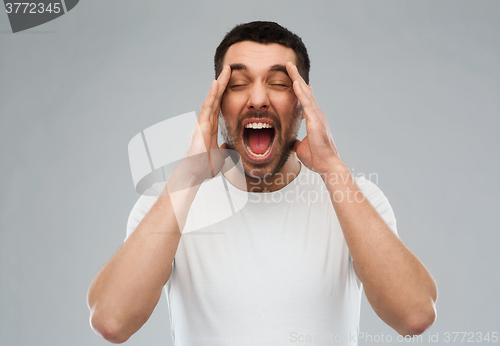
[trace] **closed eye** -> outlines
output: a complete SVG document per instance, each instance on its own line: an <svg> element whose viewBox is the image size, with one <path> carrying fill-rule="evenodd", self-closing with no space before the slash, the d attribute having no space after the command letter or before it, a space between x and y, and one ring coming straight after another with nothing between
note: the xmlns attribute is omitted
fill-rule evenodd
<svg viewBox="0 0 500 346"><path fill-rule="evenodd" d="M269 84L273 87L281 89L285 89L290 87L290 85L286 84L272 83L274 84Z"/></svg>

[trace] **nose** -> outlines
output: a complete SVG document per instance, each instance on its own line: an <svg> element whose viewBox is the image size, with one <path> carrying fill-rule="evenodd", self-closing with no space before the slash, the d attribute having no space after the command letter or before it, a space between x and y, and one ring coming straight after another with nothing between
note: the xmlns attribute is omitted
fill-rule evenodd
<svg viewBox="0 0 500 346"><path fill-rule="evenodd" d="M270 103L266 87L262 84L258 83L254 83L250 89L250 92L248 100L247 106L249 110L262 110L260 111L268 110L270 106Z"/></svg>

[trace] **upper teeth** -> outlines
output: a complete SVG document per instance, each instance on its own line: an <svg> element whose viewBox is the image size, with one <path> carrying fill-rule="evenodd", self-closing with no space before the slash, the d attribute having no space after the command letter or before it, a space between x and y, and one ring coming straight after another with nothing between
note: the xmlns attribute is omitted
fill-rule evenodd
<svg viewBox="0 0 500 346"><path fill-rule="evenodd" d="M245 128L259 129L266 128L270 128L274 127L267 123L260 123L253 122L255 123L249 123L245 125Z"/></svg>

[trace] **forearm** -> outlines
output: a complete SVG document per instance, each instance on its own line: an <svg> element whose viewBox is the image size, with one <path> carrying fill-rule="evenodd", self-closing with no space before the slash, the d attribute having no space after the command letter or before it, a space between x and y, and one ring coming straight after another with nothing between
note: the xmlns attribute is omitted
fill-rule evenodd
<svg viewBox="0 0 500 346"><path fill-rule="evenodd" d="M95 277L88 291L88 304L91 311L91 323L94 329L106 339L113 342L124 342L145 323L153 311L161 295L162 289L171 274L172 264L181 236L181 232L190 206L198 190L196 186L172 194L167 191L166 195L160 196L152 208L118 251Z"/></svg>
<svg viewBox="0 0 500 346"><path fill-rule="evenodd" d="M434 322L435 315L434 304L437 298L436 286L430 274L422 263L418 259L390 229L382 218L362 193L346 166L339 162L324 179L351 255L356 273L363 284L367 298L379 317L401 334L406 335L419 334Z"/></svg>

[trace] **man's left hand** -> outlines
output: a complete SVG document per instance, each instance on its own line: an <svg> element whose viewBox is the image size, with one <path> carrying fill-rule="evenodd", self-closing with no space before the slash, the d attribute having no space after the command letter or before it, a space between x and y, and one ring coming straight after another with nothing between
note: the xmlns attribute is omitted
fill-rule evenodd
<svg viewBox="0 0 500 346"><path fill-rule="evenodd" d="M301 141L297 139L294 144L293 149L296 153L299 160L309 169L318 173L323 174L331 173L333 168L340 164L343 165L331 134L326 116L319 107L313 94L312 89L304 80L301 76L296 66L292 62L288 62L286 66L288 74L292 81L295 94L303 108L303 118L305 118L307 135Z"/></svg>

